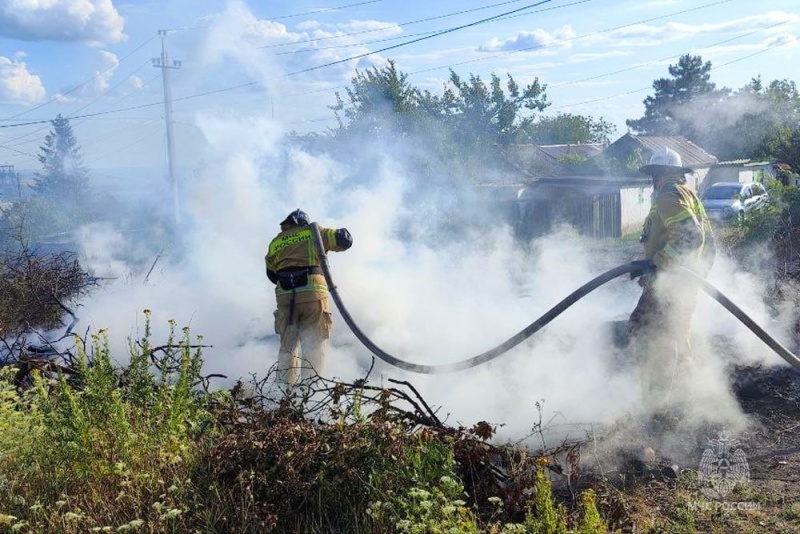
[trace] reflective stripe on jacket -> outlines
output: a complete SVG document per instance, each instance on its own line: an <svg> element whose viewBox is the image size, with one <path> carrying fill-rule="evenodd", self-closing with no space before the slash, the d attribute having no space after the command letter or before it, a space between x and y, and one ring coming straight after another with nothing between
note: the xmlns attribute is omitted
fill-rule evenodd
<svg viewBox="0 0 800 534"><path fill-rule="evenodd" d="M703 206L696 194L678 179L666 179L653 194L651 209L645 223L642 239L646 258L651 260L661 269L677 263L690 268L705 276L714 260L715 246L711 226Z"/></svg>
<svg viewBox="0 0 800 534"><path fill-rule="evenodd" d="M314 243L312 230L309 225L291 228L281 232L271 241L265 259L267 270L276 273L287 269L320 266ZM328 288L323 274L308 274L308 284L294 289L296 302L310 302L326 298L328 294ZM341 251L346 249L337 243L336 230L319 227L323 245L326 251ZM293 290L286 290L276 285L276 295L278 304L288 304Z"/></svg>

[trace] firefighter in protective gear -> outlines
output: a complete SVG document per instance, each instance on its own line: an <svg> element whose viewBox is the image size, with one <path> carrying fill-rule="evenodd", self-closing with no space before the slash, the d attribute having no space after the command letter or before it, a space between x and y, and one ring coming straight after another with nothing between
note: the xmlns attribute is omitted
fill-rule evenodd
<svg viewBox="0 0 800 534"><path fill-rule="evenodd" d="M279 381L288 386L294 386L300 379L304 380L316 375L324 375L327 343L332 327L332 323L327 286L316 251L310 221L307 214L298 209L289 214L280 224L281 231L271 242L265 259L267 276L276 286L275 332L280 338L278 361ZM352 247L352 238L347 229L330 229L319 227L325 251L343 251Z"/></svg>
<svg viewBox="0 0 800 534"><path fill-rule="evenodd" d="M683 266L705 277L710 270L715 256L715 246L710 222L698 197L686 184L685 174L694 172L683 166L679 154L666 147L654 153L648 164L640 168L640 172L650 175L653 180L653 191L650 211L645 221L641 238L645 256L640 273L632 273L632 277L638 276L643 292L629 320L631 338L643 359L642 382L645 410L649 413L662 413L684 397L682 374L691 361L690 326L698 288L691 277L675 267Z"/></svg>

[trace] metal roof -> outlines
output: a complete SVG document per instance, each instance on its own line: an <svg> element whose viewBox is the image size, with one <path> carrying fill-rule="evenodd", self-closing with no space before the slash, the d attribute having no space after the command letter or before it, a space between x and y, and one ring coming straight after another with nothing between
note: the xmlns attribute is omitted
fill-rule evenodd
<svg viewBox="0 0 800 534"><path fill-rule="evenodd" d="M553 159L557 160L566 156L579 155L588 159L598 154L604 150L605 145L601 144L555 144L551 145L538 145L538 148Z"/></svg>
<svg viewBox="0 0 800 534"><path fill-rule="evenodd" d="M680 156L684 166L693 169L708 167L718 162L717 158L683 136L655 136L637 135L628 133L610 145L605 152L615 157L621 156L621 152L628 153L627 147L637 146L643 149L647 160L653 152L661 148L666 147L676 151Z"/></svg>
<svg viewBox="0 0 800 534"><path fill-rule="evenodd" d="M684 166L694 169L702 167L706 167L717 162L717 158L684 137L682 136L638 136L630 135L635 139L643 146L653 152L665 146L674 150L680 155Z"/></svg>

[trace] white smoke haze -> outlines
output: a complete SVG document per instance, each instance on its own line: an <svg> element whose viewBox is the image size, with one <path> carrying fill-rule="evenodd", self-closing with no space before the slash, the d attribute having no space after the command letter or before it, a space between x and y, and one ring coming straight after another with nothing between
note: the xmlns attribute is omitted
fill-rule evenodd
<svg viewBox="0 0 800 534"><path fill-rule="evenodd" d="M143 309L151 309L155 340L164 339L169 318L204 336L205 372L227 374L226 386L252 373L263 378L276 360L278 347L273 328L274 291L265 275L264 256L269 242L279 230L279 223L292 209L301 208L321 226L350 229L355 243L349 251L328 255L335 281L354 319L371 339L388 352L417 364L447 364L486 351L518 332L582 284L611 267L633 258L616 256L609 248L563 229L527 244L517 240L509 227L499 224L443 231L435 207L454 203L454 190L422 184L404 168L402 145L363 144L344 154L319 155L288 144L285 127L265 114L218 111L197 115L195 123L205 137L204 168L182 187L183 218L173 250L166 251L145 284L142 276L122 276L91 296L79 312L84 327L109 329L113 353L120 359L128 352L127 338L142 335ZM536 404L543 400L543 421L553 420L553 445L567 434L583 433L591 425L608 425L639 410L641 393L635 366L617 363L608 323L630 314L640 293L636 284L625 279L610 283L586 297L529 340L487 365L453 374L414 375L378 362L370 378L377 385L392 377L412 382L432 406L439 406L450 422L503 424L498 439L521 439L539 419ZM700 393L690 408L693 419L742 426L745 420L730 393L725 365L729 356L717 350L715 335L731 341L744 361L781 362L715 302L700 295L694 324L697 370L685 376ZM766 292L762 280L737 272L733 264L720 257L709 279L761 324L771 324L763 298ZM334 331L329 350L327 375L349 381L363 377L372 359L334 310ZM117 273L128 272L118 259L133 246L120 232L86 229L91 238L89 266ZM219 61L239 60L249 72L262 67L235 40L221 46L229 34L212 30L209 45L220 51ZM234 25L250 16L235 2L223 22ZM478 221L491 220L496 214L464 211ZM259 79L269 79L269 65ZM356 163L372 162L366 170ZM160 250L160 241L148 250Z"/></svg>

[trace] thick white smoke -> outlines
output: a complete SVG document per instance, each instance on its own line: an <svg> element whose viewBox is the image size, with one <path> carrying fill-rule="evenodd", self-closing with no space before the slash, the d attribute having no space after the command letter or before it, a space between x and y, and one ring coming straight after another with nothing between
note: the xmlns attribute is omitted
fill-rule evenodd
<svg viewBox="0 0 800 534"><path fill-rule="evenodd" d="M123 235L112 230L86 230L95 264L117 274L119 279L93 294L79 314L84 325L110 330L114 352L121 360L127 352L127 337L141 334L142 309L152 309L156 336L163 336L170 318L204 336L206 372L226 374L231 381L254 374L262 378L276 361L277 345L273 328L274 293L264 270L264 253L285 215L298 206L324 227L347 227L355 239L351 250L329 256L337 286L355 320L375 342L390 353L415 363L444 364L483 352L516 333L579 286L610 267L633 259L564 229L530 243L520 243L504 225L446 233L433 239L400 239L438 230L418 214L417 205L403 202L417 185L398 162L399 146L363 145L356 149L373 153L374 166L367 171L349 166L347 158L307 153L286 141L286 128L255 109L248 113L221 111L198 113L194 121L206 140L203 169L183 184L183 217L173 249L165 251L145 283L142 275L131 276L114 252L131 248ZM617 365L608 323L630 314L638 296L638 285L625 279L611 283L579 302L533 338L490 364L451 375L420 376L378 363L370 379L377 384L390 377L411 381L430 404L451 415L449 421L469 424L482 420L504 425L500 437L512 439L524 436L539 419L536 404L544 400L543 418L580 434L591 424L610 423L622 415L636 410L640 397L637 374L630 365ZM743 421L729 392L724 362L714 336L728 340L747 361L776 361L760 342L707 298L700 296L695 322L696 355L703 364L691 378L703 393L695 406L700 417L738 425ZM334 332L328 358L328 375L350 381L363 376L372 359L335 312ZM709 279L762 323L769 324L761 281L739 273L721 257ZM453 190L426 190L426 205L452 204ZM219 62L237 60L237 47L208 44L220 52ZM243 60L248 71L258 64L249 52ZM211 39L224 39L228 32L211 31ZM231 14L223 21L230 28Z"/></svg>

